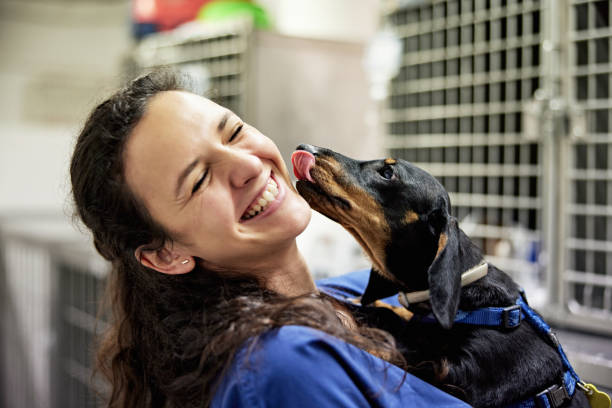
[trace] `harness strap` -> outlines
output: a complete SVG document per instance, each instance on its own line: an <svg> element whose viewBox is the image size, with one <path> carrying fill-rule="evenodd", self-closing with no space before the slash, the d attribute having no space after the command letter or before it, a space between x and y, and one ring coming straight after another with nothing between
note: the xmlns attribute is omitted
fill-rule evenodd
<svg viewBox="0 0 612 408"><path fill-rule="evenodd" d="M529 398L516 404L507 405L506 408L555 408L559 407L571 399L576 390L577 381L573 376L569 370L564 372L563 380L539 393L535 397Z"/></svg>
<svg viewBox="0 0 612 408"><path fill-rule="evenodd" d="M560 406L565 402L571 399L575 392L577 386L585 390L585 385L580 378L571 365L559 341L549 325L519 296L517 302L525 316L525 320L541 334L545 337L549 339L561 358L564 369L563 381L561 385L556 384L539 393L536 397L523 402L526 403L531 400L535 401L538 407L555 408Z"/></svg>
<svg viewBox="0 0 612 408"><path fill-rule="evenodd" d="M579 377L571 365L559 341L549 325L530 307L527 304L520 296L517 300L517 304L520 306L522 311L525 315L525 319L529 323L552 342L554 347L556 348L562 360L564 368L569 371L574 378L580 383Z"/></svg>

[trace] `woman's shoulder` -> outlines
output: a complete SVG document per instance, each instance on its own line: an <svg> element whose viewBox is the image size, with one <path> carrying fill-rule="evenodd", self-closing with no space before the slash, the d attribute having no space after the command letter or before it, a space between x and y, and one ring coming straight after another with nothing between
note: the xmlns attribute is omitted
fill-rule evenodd
<svg viewBox="0 0 612 408"><path fill-rule="evenodd" d="M399 406L401 401L410 401L410 405L416 407L442 406L457 407L466 406L454 398L438 390L398 368L362 350L319 330L301 326L286 326L264 334L251 350L247 347L238 354L230 370L224 377L214 397L212 407L274 407L278 406L307 407L352 407L375 406L386 407Z"/></svg>
<svg viewBox="0 0 612 408"><path fill-rule="evenodd" d="M360 297L364 292L367 286L369 279L371 273L369 269L363 269L352 272L327 278L317 280L316 284L319 289L329 295L343 301L351 300ZM396 296L391 296L380 300L390 305L399 307L401 306Z"/></svg>

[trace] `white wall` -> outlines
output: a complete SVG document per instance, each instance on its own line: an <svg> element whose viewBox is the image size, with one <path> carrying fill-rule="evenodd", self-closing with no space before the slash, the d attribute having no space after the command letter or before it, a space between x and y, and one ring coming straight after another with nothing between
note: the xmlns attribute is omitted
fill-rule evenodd
<svg viewBox="0 0 612 408"><path fill-rule="evenodd" d="M69 155L73 141L86 114L96 101L118 83L121 58L130 46L129 33L129 2L79 2L0 0L0 112L0 213L20 211L39 211L50 212L63 210L68 190L66 179Z"/></svg>
<svg viewBox="0 0 612 408"><path fill-rule="evenodd" d="M257 2L267 9L275 24L276 30L284 34L302 37L333 40L341 40L359 42L366 42L376 30L379 20L379 10L380 0L258 0Z"/></svg>

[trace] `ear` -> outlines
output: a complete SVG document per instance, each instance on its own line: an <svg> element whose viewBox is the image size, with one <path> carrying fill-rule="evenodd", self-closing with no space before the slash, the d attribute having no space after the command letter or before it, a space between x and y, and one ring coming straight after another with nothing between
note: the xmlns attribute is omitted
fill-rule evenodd
<svg viewBox="0 0 612 408"><path fill-rule="evenodd" d="M446 329L450 328L453 324L458 308L460 298L461 282L461 264L458 256L459 238L457 222L445 212L439 212L436 209L436 213L430 215L432 224L432 228L440 228L437 253L428 271L428 279L430 294L430 299L433 313L441 326Z"/></svg>
<svg viewBox="0 0 612 408"><path fill-rule="evenodd" d="M195 259L191 256L185 256L180 251L164 246L158 249L150 249L150 246L139 246L135 251L135 258L144 266L165 274L174 275L183 274L191 272L195 266Z"/></svg>

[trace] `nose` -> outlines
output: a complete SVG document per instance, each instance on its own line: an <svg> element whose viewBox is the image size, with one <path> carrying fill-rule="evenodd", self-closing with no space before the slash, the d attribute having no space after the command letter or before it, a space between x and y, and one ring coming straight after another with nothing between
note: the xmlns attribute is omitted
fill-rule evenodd
<svg viewBox="0 0 612 408"><path fill-rule="evenodd" d="M227 170L229 174L229 180L232 186L238 188L246 186L250 182L258 177L264 169L263 163L259 157L246 151L236 150L230 152L230 159L227 163Z"/></svg>
<svg viewBox="0 0 612 408"><path fill-rule="evenodd" d="M330 149L325 148L306 144L301 144L296 147L297 152L301 150L308 152L315 156L320 157L325 157L334 159L337 162L343 165L347 170L350 169L355 173L359 173L359 165L363 161L356 160L343 155L334 151Z"/></svg>
<svg viewBox="0 0 612 408"><path fill-rule="evenodd" d="M316 155L318 152L319 148L316 146L315 146L308 144L301 144L296 147L296 150L301 150L306 151L314 155Z"/></svg>
<svg viewBox="0 0 612 408"><path fill-rule="evenodd" d="M334 151L326 148L312 145L308 144L301 144L296 147L296 150L302 150L310 153L316 156L329 156L334 157L343 156Z"/></svg>

